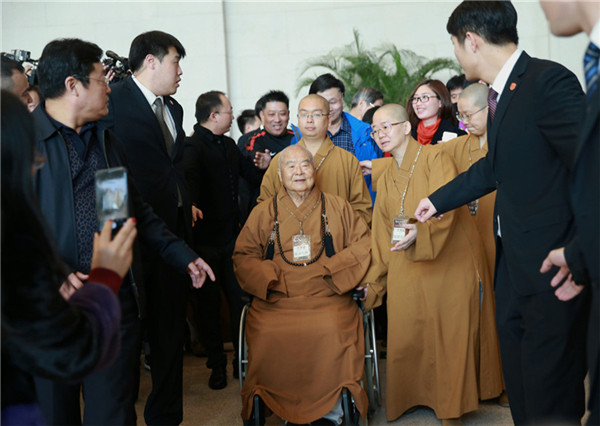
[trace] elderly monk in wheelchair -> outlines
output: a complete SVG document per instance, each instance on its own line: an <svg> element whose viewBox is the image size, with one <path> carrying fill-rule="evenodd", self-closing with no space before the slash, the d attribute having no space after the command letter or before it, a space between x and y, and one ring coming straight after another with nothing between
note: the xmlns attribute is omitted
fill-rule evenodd
<svg viewBox="0 0 600 426"><path fill-rule="evenodd" d="M246 319L246 337L248 344L248 373L242 389L242 418L247 422L253 414L253 399L258 395L268 409L291 424L340 424L342 416L341 397L344 388L350 392L356 408L364 420L368 407L367 397L360 384L364 362L364 341L362 315L351 293L360 283L370 264L370 231L364 220L355 212L347 201L335 195L322 193L315 185L315 167L311 153L302 146L294 145L285 149L279 156L279 176L283 185L275 196L262 202L253 210L237 240L233 256L235 272L242 288L254 297Z"/></svg>

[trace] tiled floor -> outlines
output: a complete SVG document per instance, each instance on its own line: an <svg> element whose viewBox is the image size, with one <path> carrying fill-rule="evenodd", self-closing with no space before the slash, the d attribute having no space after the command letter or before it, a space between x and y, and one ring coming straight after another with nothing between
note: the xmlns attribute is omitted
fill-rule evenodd
<svg viewBox="0 0 600 426"><path fill-rule="evenodd" d="M232 373L231 364L228 365L229 382L227 388L217 391L211 390L208 386L208 379L210 372L205 366L206 358L198 358L186 353L184 360L184 418L183 425L242 425L240 414L241 407L239 382L231 377ZM481 402L479 410L464 415L462 419L465 425L512 425L509 409L499 406L495 401ZM394 422L388 423L385 417L385 408L381 407L369 421L369 425L440 425L441 423L435 416L432 410L424 408L403 416ZM138 414L138 425L143 425L143 405L150 390L150 373L142 368L141 379L140 398L136 406ZM270 416L267 420L266 425L283 425L283 421L275 416ZM380 364L383 392L385 394L385 360L381 360ZM231 363L233 352L229 351L228 356Z"/></svg>

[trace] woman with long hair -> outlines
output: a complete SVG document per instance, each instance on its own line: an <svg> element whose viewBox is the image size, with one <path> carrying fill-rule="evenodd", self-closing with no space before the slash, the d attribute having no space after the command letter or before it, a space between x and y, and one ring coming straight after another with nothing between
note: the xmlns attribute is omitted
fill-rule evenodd
<svg viewBox="0 0 600 426"><path fill-rule="evenodd" d="M67 279L67 270L57 253L34 196L31 177L36 167L43 166L43 159L35 155L33 121L26 108L17 97L3 90L1 94L1 215L2 251L1 266L2 294L2 424L45 424L36 400L32 375L64 380L75 380L110 364L119 352L120 346L119 328L120 320L120 307L116 295L132 261L132 245L136 235L135 221L130 218L115 238L111 240L111 223L107 224L95 238L91 272L87 283L78 291L61 295L59 288Z"/></svg>
<svg viewBox="0 0 600 426"><path fill-rule="evenodd" d="M455 116L449 92L446 87L441 81L428 79L419 83L407 101L406 109L408 113L412 129L412 137L418 141L421 145L433 145L466 134L463 130L459 129L457 120Z"/></svg>

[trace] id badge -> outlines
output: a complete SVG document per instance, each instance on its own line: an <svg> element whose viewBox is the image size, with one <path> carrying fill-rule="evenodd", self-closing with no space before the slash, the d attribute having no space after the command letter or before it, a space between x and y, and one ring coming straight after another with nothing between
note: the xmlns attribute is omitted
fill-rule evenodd
<svg viewBox="0 0 600 426"><path fill-rule="evenodd" d="M406 234L406 229L402 226L408 224L408 216L398 215L393 220L393 226L391 242L393 244L395 244L404 238Z"/></svg>
<svg viewBox="0 0 600 426"><path fill-rule="evenodd" d="M472 201L467 204L468 206L469 211L472 216L476 216L477 214L478 209L479 199L475 199L477 200Z"/></svg>
<svg viewBox="0 0 600 426"><path fill-rule="evenodd" d="M307 261L311 259L311 240L310 235L303 235L294 235L292 239L293 243L293 258L295 262Z"/></svg>

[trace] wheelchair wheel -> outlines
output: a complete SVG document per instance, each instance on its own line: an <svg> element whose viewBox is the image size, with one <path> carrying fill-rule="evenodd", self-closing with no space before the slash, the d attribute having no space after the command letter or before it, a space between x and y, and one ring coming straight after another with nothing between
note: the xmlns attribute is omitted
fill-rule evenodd
<svg viewBox="0 0 600 426"><path fill-rule="evenodd" d="M353 400L351 392L345 387L342 391L342 404L344 415L344 424L347 426L367 426L368 420L363 422L359 411L357 410Z"/></svg>
<svg viewBox="0 0 600 426"><path fill-rule="evenodd" d="M380 383L377 352L375 330L374 313L371 311L363 315L365 350L365 373L366 381L365 386L369 402L369 414L373 414L381 405L381 400Z"/></svg>
<svg viewBox="0 0 600 426"><path fill-rule="evenodd" d="M240 318L240 323L238 345L238 366L240 389L241 389L246 378L248 367L248 346L246 341L245 324L248 311L250 305L246 304L243 308Z"/></svg>

